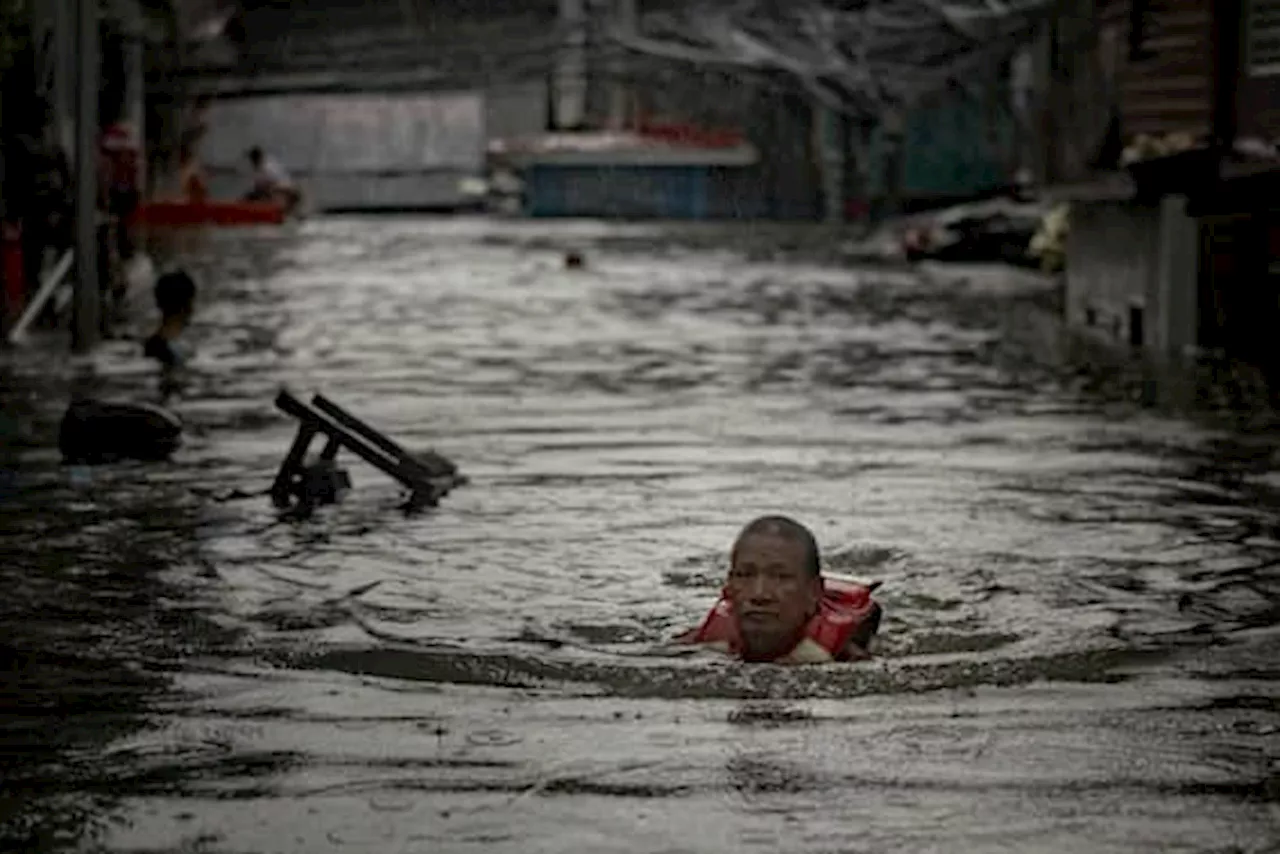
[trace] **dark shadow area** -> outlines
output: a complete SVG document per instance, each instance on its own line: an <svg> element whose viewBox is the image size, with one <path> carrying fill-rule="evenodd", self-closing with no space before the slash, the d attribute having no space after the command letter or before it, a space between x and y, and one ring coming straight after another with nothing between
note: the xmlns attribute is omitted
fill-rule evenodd
<svg viewBox="0 0 1280 854"><path fill-rule="evenodd" d="M4 475L0 497L0 540L6 544L0 566L0 625L0 851L29 852L76 850L90 843L116 820L119 801L150 775L158 759L112 750L113 743L148 730L158 705L180 699L168 675L205 656L233 656L239 634L216 626L201 612L201 600L217 577L202 565L196 531L202 507L187 494L157 479L165 464L124 463L90 468L57 465L44 450L56 445L57 401L19 382L6 382L0 400L0 462Z"/></svg>

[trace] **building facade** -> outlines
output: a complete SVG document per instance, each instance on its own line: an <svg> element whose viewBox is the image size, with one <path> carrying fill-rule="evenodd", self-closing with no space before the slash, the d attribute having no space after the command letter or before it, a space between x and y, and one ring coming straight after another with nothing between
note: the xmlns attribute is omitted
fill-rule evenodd
<svg viewBox="0 0 1280 854"><path fill-rule="evenodd" d="M1208 350L1253 361L1272 360L1269 331L1280 318L1280 290L1270 270L1277 237L1273 188L1280 154L1280 3L1268 0L1166 0L1160 3L1131 0L1083 0L1050 27L1038 48L1041 140L1038 170L1051 195L1072 203L1072 227L1067 249L1066 320L1071 327L1116 343L1167 353Z"/></svg>

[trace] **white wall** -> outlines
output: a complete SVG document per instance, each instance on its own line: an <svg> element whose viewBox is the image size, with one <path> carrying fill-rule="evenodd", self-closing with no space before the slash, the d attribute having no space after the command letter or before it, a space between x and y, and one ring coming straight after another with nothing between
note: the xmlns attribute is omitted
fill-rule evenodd
<svg viewBox="0 0 1280 854"><path fill-rule="evenodd" d="M443 206L463 200L457 185L462 178L484 173L486 139L484 98L475 92L267 96L217 101L210 107L207 133L200 150L215 197L239 197L248 189L250 168L244 153L256 144L278 159L302 184L310 203L320 209L333 208Z"/></svg>

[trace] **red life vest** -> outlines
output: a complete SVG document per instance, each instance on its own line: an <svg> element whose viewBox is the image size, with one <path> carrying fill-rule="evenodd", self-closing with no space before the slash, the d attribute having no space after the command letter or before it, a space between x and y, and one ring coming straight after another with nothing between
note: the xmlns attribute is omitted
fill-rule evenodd
<svg viewBox="0 0 1280 854"><path fill-rule="evenodd" d="M872 635L879 623L880 607L870 595L878 584L865 585L844 579L823 577L824 591L816 614L809 620L796 646L807 640L817 645L836 661L848 658L848 644L864 626L870 626ZM693 635L692 644L724 643L732 655L741 655L741 644L730 600L723 594Z"/></svg>

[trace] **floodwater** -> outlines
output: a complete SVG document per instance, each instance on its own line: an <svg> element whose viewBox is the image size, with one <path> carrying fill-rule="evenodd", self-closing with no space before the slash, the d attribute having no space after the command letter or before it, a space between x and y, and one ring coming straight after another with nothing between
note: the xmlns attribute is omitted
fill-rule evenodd
<svg viewBox="0 0 1280 854"><path fill-rule="evenodd" d="M194 367L170 405L187 423L186 443L170 463L64 468L55 449L57 421L72 391L156 401L158 376L130 341L107 341L91 359L69 359L56 339L4 356L4 441L10 467L3 516L0 850L243 854L345 852L1255 852L1280 850L1280 448L1274 421L1237 402L1163 406L1149 376L1070 362L1038 308L1054 297L1010 274L835 268L768 260L768 253L654 242L640 226L329 218L282 230L206 235L189 257L202 278ZM814 527L833 572L881 581L886 617L875 662L790 669L663 653L659 645L712 604L735 530L764 512L788 512ZM303 520L282 518L264 495L295 429L272 403L278 387L322 392L411 448L435 447L472 478L430 512L406 515L398 485L359 461L347 460L355 486L344 502ZM562 251L585 247L587 269L565 271Z"/></svg>

